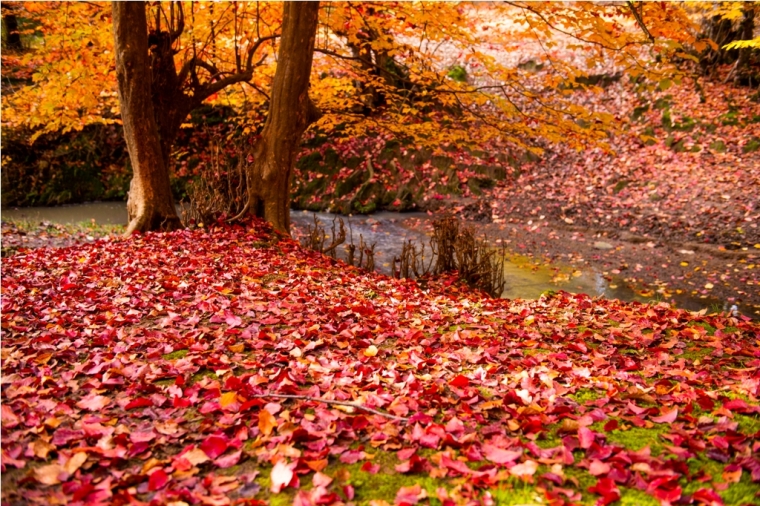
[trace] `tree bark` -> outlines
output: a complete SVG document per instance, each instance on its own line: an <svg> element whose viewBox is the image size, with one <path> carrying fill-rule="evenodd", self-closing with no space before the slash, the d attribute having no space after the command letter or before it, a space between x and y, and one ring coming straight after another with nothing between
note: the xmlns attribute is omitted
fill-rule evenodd
<svg viewBox="0 0 760 506"><path fill-rule="evenodd" d="M119 97L122 121L133 171L127 207L129 221L126 232L157 230L174 230L182 226L176 212L172 196L168 173L155 116L151 90L151 76L147 35L146 6L144 2L118 2L113 2L113 24Z"/></svg>
<svg viewBox="0 0 760 506"><path fill-rule="evenodd" d="M253 148L254 161L247 169L248 191L248 211L270 222L275 230L290 235L290 176L299 148L301 137L310 124L319 118L320 113L309 97L308 91L314 48L319 6L319 2L285 2L283 10L283 25L277 66L273 82L269 112L260 138Z"/></svg>
<svg viewBox="0 0 760 506"><path fill-rule="evenodd" d="M9 50L20 51L24 48L23 47L20 35L18 31L18 21L11 7L3 5L2 14L2 20L5 25L6 35L5 48Z"/></svg>

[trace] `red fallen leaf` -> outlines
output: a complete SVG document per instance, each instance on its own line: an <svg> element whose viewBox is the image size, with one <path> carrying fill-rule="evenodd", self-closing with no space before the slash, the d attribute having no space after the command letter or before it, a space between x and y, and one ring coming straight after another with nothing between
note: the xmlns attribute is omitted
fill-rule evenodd
<svg viewBox="0 0 760 506"><path fill-rule="evenodd" d="M453 380L449 382L450 385L459 388L463 388L468 386L469 384L469 379L466 377L461 375L457 375Z"/></svg>
<svg viewBox="0 0 760 506"><path fill-rule="evenodd" d="M664 413L659 416L651 417L651 420L656 423L671 423L675 421L678 415L678 408L674 407L673 409Z"/></svg>
<svg viewBox="0 0 760 506"><path fill-rule="evenodd" d="M705 488L701 488L693 494L692 498L700 504L706 506L723 506L724 504L722 499L714 490Z"/></svg>
<svg viewBox="0 0 760 506"><path fill-rule="evenodd" d="M378 473L380 469L380 465L376 464L372 464L372 462L371 461L367 461L362 465L361 469L362 471L367 472L371 474L376 474Z"/></svg>
<svg viewBox="0 0 760 506"><path fill-rule="evenodd" d="M604 426L604 431L606 432L610 432L617 429L619 426L619 421L615 419L610 419Z"/></svg>
<svg viewBox="0 0 760 506"><path fill-rule="evenodd" d="M149 480L148 487L150 491L156 491L162 488L166 485L169 480L169 477L166 472L162 469L158 469L150 475Z"/></svg>
<svg viewBox="0 0 760 506"><path fill-rule="evenodd" d="M134 399L127 404L124 409L129 410L137 408L148 407L152 407L153 403L150 399L142 397L140 398Z"/></svg>
<svg viewBox="0 0 760 506"><path fill-rule="evenodd" d="M483 455L490 461L497 464L507 464L519 459L523 452L522 449L514 450L508 450L500 448L490 444L483 444L482 449Z"/></svg>
<svg viewBox="0 0 760 506"><path fill-rule="evenodd" d="M727 409L741 412L746 411L748 407L748 405L744 400L740 399L733 399L723 403L723 407Z"/></svg>
<svg viewBox="0 0 760 506"><path fill-rule="evenodd" d="M224 453L228 447L228 442L226 438L216 435L212 435L208 437L201 443L200 448L210 459L215 459Z"/></svg>
<svg viewBox="0 0 760 506"><path fill-rule="evenodd" d="M620 499L620 492L617 486L613 480L609 478L601 478L595 485L588 488L587 491L601 495L602 497L596 504L600 506L604 506Z"/></svg>

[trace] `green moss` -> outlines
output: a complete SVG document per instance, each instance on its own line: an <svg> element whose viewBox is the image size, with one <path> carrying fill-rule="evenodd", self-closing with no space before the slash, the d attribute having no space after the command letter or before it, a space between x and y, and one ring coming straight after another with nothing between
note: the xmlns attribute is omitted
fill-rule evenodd
<svg viewBox="0 0 760 506"><path fill-rule="evenodd" d="M514 506L543 505L545 501L542 494L537 491L533 486L521 482L513 484L515 486L501 486L497 488L493 488L489 490L494 500L497 505Z"/></svg>
<svg viewBox="0 0 760 506"><path fill-rule="evenodd" d="M582 405L586 404L588 402L594 401L603 397L603 394L593 389L581 388L574 393L569 396L573 400Z"/></svg>
<svg viewBox="0 0 760 506"><path fill-rule="evenodd" d="M739 482L731 484L726 490L719 493L727 506L732 505L756 504L757 500L756 494L760 493L760 484L752 483L748 472L744 472ZM713 483L724 483L723 475L725 465L718 462L701 456L697 458L691 458L687 460L689 471L692 475L702 472L711 477ZM693 480L681 479L684 494L692 494L702 488L710 484Z"/></svg>
<svg viewBox="0 0 760 506"><path fill-rule="evenodd" d="M189 353L189 349L179 349L181 350L176 350L170 353L163 355L162 358L166 360L175 360L183 358Z"/></svg>
<svg viewBox="0 0 760 506"><path fill-rule="evenodd" d="M652 428L646 428L632 427L625 430L618 429L606 433L608 442L616 444L630 450L637 451L649 445L653 456L658 456L662 450L662 443L659 436L669 432L669 425L665 424L655 424Z"/></svg>
<svg viewBox="0 0 760 506"><path fill-rule="evenodd" d="M620 491L621 497L618 503L621 506L658 506L661 504L658 500L642 491L637 489L624 487L620 487Z"/></svg>
<svg viewBox="0 0 760 506"><path fill-rule="evenodd" d="M743 146L742 150L744 153L748 153L756 151L760 149L760 138L756 137L755 137L751 139Z"/></svg>
<svg viewBox="0 0 760 506"><path fill-rule="evenodd" d="M704 348L690 347L679 356L690 361L701 360L706 357L710 355L714 350L710 348Z"/></svg>
<svg viewBox="0 0 760 506"><path fill-rule="evenodd" d="M729 111L729 112L719 117L719 118L724 126L738 125L739 121L738 111Z"/></svg>
<svg viewBox="0 0 760 506"><path fill-rule="evenodd" d="M594 486L598 480L586 470L573 467L565 467L564 470L565 475L572 480L578 483L577 489L582 493L583 502L589 504L594 504L596 496L588 492L588 488Z"/></svg>
<svg viewBox="0 0 760 506"><path fill-rule="evenodd" d="M202 369L196 373L191 377L190 382L192 384L200 381L206 377L213 378L217 377L215 372L211 370L207 369Z"/></svg>
<svg viewBox="0 0 760 506"><path fill-rule="evenodd" d="M636 107L635 107L631 116L631 120L634 121L639 121L645 114L649 109L650 108L648 104L645 104L647 105Z"/></svg>
<svg viewBox="0 0 760 506"><path fill-rule="evenodd" d="M674 125L673 128L677 130L688 132L692 131L696 125L696 123L693 118L687 117L683 117L682 121Z"/></svg>
<svg viewBox="0 0 760 506"><path fill-rule="evenodd" d="M347 483L353 486L355 493L354 504L367 504L372 500L384 500L393 504L399 488L412 486L418 484L427 491L429 497L435 498L437 488L451 488L456 480L435 479L426 475L414 474L407 475L396 473L394 468L399 462L395 454L384 452L378 452L372 462L382 467L376 475L360 470L364 462L348 465L337 462L333 462L327 466L323 473L334 478L339 470L348 471L349 475ZM278 494L271 494L270 489L270 480L271 466L260 466L255 468L261 473L256 480L262 489L257 498L265 500L269 504L275 505L284 504L292 504L296 490L289 488ZM300 477L302 490L312 489L311 474ZM254 466L252 461L241 464L241 468ZM508 502L504 504L519 504Z"/></svg>
<svg viewBox="0 0 760 506"><path fill-rule="evenodd" d="M757 434L760 430L760 416L756 415L750 416L749 415L735 414L734 417L734 421L738 422L738 431L746 435L751 436Z"/></svg>
<svg viewBox="0 0 760 506"><path fill-rule="evenodd" d="M616 184L613 190L614 193L616 194L623 190L630 182L629 180L621 180L616 183Z"/></svg>
<svg viewBox="0 0 760 506"><path fill-rule="evenodd" d="M719 493L727 506L733 506L758 504L758 494L760 494L760 484L756 483L752 483L748 472L744 472L739 482L732 484L726 490Z"/></svg>
<svg viewBox="0 0 760 506"><path fill-rule="evenodd" d="M715 332L716 328L705 322L690 322L689 325L702 327L703 328L707 331L708 335L713 336Z"/></svg>

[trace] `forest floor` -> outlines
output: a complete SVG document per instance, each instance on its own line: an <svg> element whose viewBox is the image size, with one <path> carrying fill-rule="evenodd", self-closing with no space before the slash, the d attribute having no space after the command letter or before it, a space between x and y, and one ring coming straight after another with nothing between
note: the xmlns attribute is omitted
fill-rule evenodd
<svg viewBox="0 0 760 506"><path fill-rule="evenodd" d="M255 222L250 225L120 237L108 236L61 248L19 249L2 263L2 504L323 504L343 502L383 504L756 504L760 498L760 326L746 318L691 313L664 305L627 304L560 292L532 301L492 299L445 278L419 283L365 272L304 249Z"/></svg>

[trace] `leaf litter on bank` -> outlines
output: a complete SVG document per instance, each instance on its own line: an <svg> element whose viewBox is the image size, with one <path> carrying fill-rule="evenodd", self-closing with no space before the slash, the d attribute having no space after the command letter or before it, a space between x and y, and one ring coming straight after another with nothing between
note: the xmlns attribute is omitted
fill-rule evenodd
<svg viewBox="0 0 760 506"><path fill-rule="evenodd" d="M430 282L423 292L416 283L363 272L301 248L292 240L270 241L267 225L256 223L103 240L68 248L23 250L3 262L2 453L4 503L229 504L275 499L282 494L301 505L377 500L400 504L437 500L447 503L507 501L511 489L517 498L525 490L549 504L608 503L640 493L664 504L738 504L756 502L760 488L760 434L739 428L756 427L760 411L760 327L742 318L697 315L661 305L628 304L561 292L535 301L492 299L464 287L448 276ZM646 446L626 445L625 432L633 429L653 434ZM374 475L397 486L367 490L358 483ZM697 460L711 464L712 473L689 464ZM382 455L396 455L396 464L384 465ZM710 350L695 359L685 358L696 350Z"/></svg>

